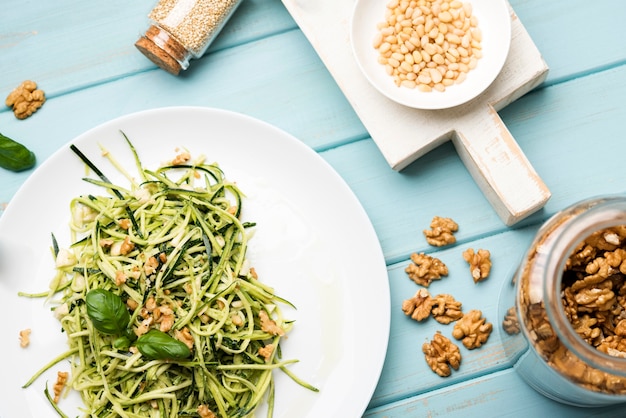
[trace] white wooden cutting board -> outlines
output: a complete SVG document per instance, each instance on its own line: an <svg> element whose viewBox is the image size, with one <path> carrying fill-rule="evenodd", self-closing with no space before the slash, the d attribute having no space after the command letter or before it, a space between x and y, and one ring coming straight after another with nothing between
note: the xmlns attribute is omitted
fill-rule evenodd
<svg viewBox="0 0 626 418"><path fill-rule="evenodd" d="M285 5L342 90L390 166L399 171L445 141L451 140L468 170L505 224L512 225L544 206L551 194L526 157L496 112L528 92L546 79L548 67L526 30L511 7L512 35L510 51L502 71L489 88L480 96L464 105L445 110L419 110L403 106L388 99L371 86L360 70L353 55L350 40L350 21L355 0L281 0Z"/></svg>

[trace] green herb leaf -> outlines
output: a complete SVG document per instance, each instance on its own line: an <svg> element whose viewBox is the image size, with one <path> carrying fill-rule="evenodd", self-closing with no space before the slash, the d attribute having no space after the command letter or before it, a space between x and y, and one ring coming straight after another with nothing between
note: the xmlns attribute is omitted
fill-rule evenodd
<svg viewBox="0 0 626 418"><path fill-rule="evenodd" d="M174 359L179 360L187 358L191 355L190 349L182 342L172 337L168 334L156 329L151 329L137 340L136 345L137 349L147 358L152 359Z"/></svg>
<svg viewBox="0 0 626 418"><path fill-rule="evenodd" d="M21 144L1 134L0 135L0 167L17 172L32 168L36 162L36 158L33 152Z"/></svg>
<svg viewBox="0 0 626 418"><path fill-rule="evenodd" d="M105 334L116 335L124 335L126 329L130 321L130 315L122 299L117 295L107 290L101 289L95 289L88 292L86 296L86 301L87 313L93 324L96 329Z"/></svg>

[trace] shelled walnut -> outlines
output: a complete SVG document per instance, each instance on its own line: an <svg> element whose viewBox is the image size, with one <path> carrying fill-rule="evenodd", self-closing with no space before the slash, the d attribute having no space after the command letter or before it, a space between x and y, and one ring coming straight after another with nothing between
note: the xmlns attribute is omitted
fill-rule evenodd
<svg viewBox="0 0 626 418"><path fill-rule="evenodd" d="M425 287L429 286L433 280L439 280L443 276L448 276L448 267L439 259L423 253L413 253L411 256L412 263L405 268L405 271L414 282Z"/></svg>
<svg viewBox="0 0 626 418"><path fill-rule="evenodd" d="M481 347L488 339L493 328L491 323L486 322L486 319L482 317L482 311L474 309L463 315L464 316L455 323L452 335L456 340L461 340L464 346L469 349L473 349Z"/></svg>
<svg viewBox="0 0 626 418"><path fill-rule="evenodd" d="M426 240L430 245L439 247L452 244L456 242L456 237L454 236L454 232L458 231L458 224L450 218L446 218L435 216L432 220L430 226L431 230L423 230Z"/></svg>
<svg viewBox="0 0 626 418"><path fill-rule="evenodd" d="M439 294L433 298L433 302L431 312L431 314L435 320L442 324L448 324L462 318L463 314L461 310L462 303L455 300L453 296L448 294Z"/></svg>
<svg viewBox="0 0 626 418"><path fill-rule="evenodd" d="M505 315L502 323L502 327L505 332L510 335L514 335L519 334L521 330L519 322L514 307L510 307L507 311Z"/></svg>
<svg viewBox="0 0 626 418"><path fill-rule="evenodd" d="M469 248L462 253L464 259L469 265L471 275L475 283L485 280L489 276L492 265L490 257L491 255L489 251L484 249L479 249L476 253L473 248Z"/></svg>
<svg viewBox="0 0 626 418"><path fill-rule="evenodd" d="M458 371L462 358L459 348L450 340L439 332L434 334L432 341L423 344L422 349L427 363L432 370L441 377L448 377L451 373L451 368Z"/></svg>
<svg viewBox="0 0 626 418"><path fill-rule="evenodd" d="M404 301L402 305L403 312L408 316L417 321L421 321L431 316L440 323L447 324L459 319L463 316L461 309L462 304L454 299L450 294L439 294L433 297L426 289L419 289L413 297Z"/></svg>
<svg viewBox="0 0 626 418"><path fill-rule="evenodd" d="M26 80L13 90L7 97L5 101L6 106L12 108L15 116L19 119L24 119L30 116L42 106L46 99L43 90L37 88L37 84L31 80Z"/></svg>
<svg viewBox="0 0 626 418"><path fill-rule="evenodd" d="M402 309L405 314L417 321L421 321L429 317L432 307L434 302L429 293L426 289L419 289L413 297L404 301L402 305Z"/></svg>

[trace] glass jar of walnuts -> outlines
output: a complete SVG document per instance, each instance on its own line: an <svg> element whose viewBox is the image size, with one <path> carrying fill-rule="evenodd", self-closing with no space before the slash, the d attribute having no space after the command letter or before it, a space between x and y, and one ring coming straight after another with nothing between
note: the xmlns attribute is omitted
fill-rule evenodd
<svg viewBox="0 0 626 418"><path fill-rule="evenodd" d="M503 328L511 336L505 338L504 345L508 353L514 356L514 367L527 383L541 393L557 401L578 406L597 406L626 402L626 197L608 196L590 199L576 204L554 215L538 231L516 272L510 292L514 292L515 305L504 314Z"/></svg>

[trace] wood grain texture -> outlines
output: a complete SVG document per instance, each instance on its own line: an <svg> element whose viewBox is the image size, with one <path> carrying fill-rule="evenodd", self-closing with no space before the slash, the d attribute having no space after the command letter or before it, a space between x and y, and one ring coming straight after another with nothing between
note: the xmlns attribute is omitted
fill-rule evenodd
<svg viewBox="0 0 626 418"><path fill-rule="evenodd" d="M433 320L420 324L405 317L399 305L417 289L403 271L412 252L425 251L449 262L450 276L430 286L431 293L450 292L468 308L479 307L494 325L498 322L498 296L540 223L565 206L593 195L626 192L626 170L622 169L626 147L623 132L626 67L626 27L620 20L626 12L626 2L606 0L597 8L582 0L543 2L536 0L511 0L511 4L550 68L545 83L497 112L499 116L552 195L542 209L510 228L504 225L478 187L450 141L430 150L400 172L391 168L325 65L279 0L246 0L205 57L195 62L187 73L177 78L158 70L133 47L153 1L74 2L63 0L51 3L39 0L16 3L0 2L0 72L0 93L5 95L25 78L32 78L45 89L50 100L33 117L19 122L7 108L0 109L0 132L23 142L35 151L40 164L75 136L103 122L131 112L171 105L197 105L223 108L248 114L280 127L320 153L348 183L365 208L377 232L387 263L391 290L392 320L387 360L366 417L570 416L613 417L623 409L573 409L548 400L525 385L511 368L496 332L482 349L464 353L463 367L447 380L438 377L425 367L420 345L439 328ZM452 217L460 224L455 247L432 249L421 234L434 215ZM460 253L468 247L490 249L495 264L489 280L474 286ZM0 169L0 203L6 204L33 172L13 173ZM441 332L450 333L450 327L441 327Z"/></svg>

